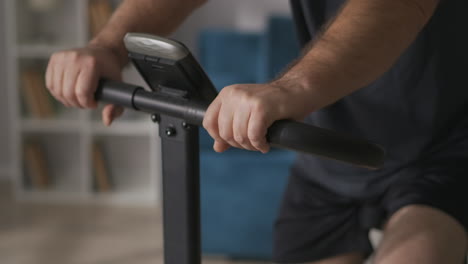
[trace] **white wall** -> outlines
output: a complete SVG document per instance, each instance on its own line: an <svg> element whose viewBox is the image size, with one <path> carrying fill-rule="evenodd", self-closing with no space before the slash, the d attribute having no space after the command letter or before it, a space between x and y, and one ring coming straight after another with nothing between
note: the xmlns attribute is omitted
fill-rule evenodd
<svg viewBox="0 0 468 264"><path fill-rule="evenodd" d="M260 31L265 28L268 17L273 14L290 15L290 9L288 0L267 0L261 1L258 0L254 1L242 1L238 6L237 10L236 27L243 30L254 31Z"/></svg>
<svg viewBox="0 0 468 264"><path fill-rule="evenodd" d="M8 104L7 95L6 74L5 74L7 65L5 65L5 40L4 15L4 1L0 1L0 179L4 179L8 177L7 173L6 173L9 168L10 161L9 156L10 145L9 142L10 140L9 135Z"/></svg>

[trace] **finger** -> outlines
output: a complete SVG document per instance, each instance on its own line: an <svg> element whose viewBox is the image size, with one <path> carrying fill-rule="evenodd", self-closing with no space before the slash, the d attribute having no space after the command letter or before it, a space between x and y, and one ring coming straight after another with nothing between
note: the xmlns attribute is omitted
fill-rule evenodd
<svg viewBox="0 0 468 264"><path fill-rule="evenodd" d="M241 148L243 147L234 140L233 129L233 110L225 104L223 104L219 112L218 117L218 126L219 134L221 138L222 139L217 141L221 142L225 142L229 144L234 147Z"/></svg>
<svg viewBox="0 0 468 264"><path fill-rule="evenodd" d="M53 65L53 56L52 56L49 61L48 64L45 75L46 85L47 89L53 94L52 90L53 90L52 80L53 78L53 69L52 71Z"/></svg>
<svg viewBox="0 0 468 264"><path fill-rule="evenodd" d="M215 141L214 144L213 148L216 152L221 153L229 149L230 147L230 145L224 142Z"/></svg>
<svg viewBox="0 0 468 264"><path fill-rule="evenodd" d="M249 122L248 131L248 137L252 145L258 150L265 154L268 152L270 147L266 139L267 130L271 123L266 121L265 113L257 111L252 111Z"/></svg>
<svg viewBox="0 0 468 264"><path fill-rule="evenodd" d="M120 106L114 105L113 104L113 108L111 112L112 114L112 120L114 120L122 116L124 112L124 108Z"/></svg>
<svg viewBox="0 0 468 264"><path fill-rule="evenodd" d="M221 102L217 97L210 105L207 110L204 117L203 122L203 126L214 140L223 141L219 135L218 124L218 116L221 105Z"/></svg>
<svg viewBox="0 0 468 264"><path fill-rule="evenodd" d="M62 81L63 96L66 100L69 105L75 107L80 107L80 106L76 97L75 90L75 84L78 77L80 73L79 70L74 67L69 67L65 70L64 75Z"/></svg>
<svg viewBox="0 0 468 264"><path fill-rule="evenodd" d="M250 110L245 108L241 108L241 110L237 111L234 116L233 121L233 130L234 140L245 149L255 151L257 150L250 142L248 138L248 125L250 117Z"/></svg>
<svg viewBox="0 0 468 264"><path fill-rule="evenodd" d="M54 66L53 59L53 55L49 61L46 71L45 78L46 82L46 86L50 93L51 94L58 100L58 98L54 90L53 81Z"/></svg>
<svg viewBox="0 0 468 264"><path fill-rule="evenodd" d="M69 107L69 105L63 96L63 89L62 85L63 75L63 69L62 60L58 58L58 61L54 64L53 75L54 76L53 83L55 94L56 94L56 98L66 106Z"/></svg>
<svg viewBox="0 0 468 264"><path fill-rule="evenodd" d="M87 108L96 108L98 104L97 103L94 98L94 94L97 88L98 84L98 74L96 74L96 63L93 58L89 58L83 63L83 67L80 74L79 78L77 80L75 93L78 101L81 106Z"/></svg>
<svg viewBox="0 0 468 264"><path fill-rule="evenodd" d="M115 119L119 117L123 114L124 110L122 107L114 105L107 105L103 108L102 113L102 118L104 125L109 126L110 126Z"/></svg>

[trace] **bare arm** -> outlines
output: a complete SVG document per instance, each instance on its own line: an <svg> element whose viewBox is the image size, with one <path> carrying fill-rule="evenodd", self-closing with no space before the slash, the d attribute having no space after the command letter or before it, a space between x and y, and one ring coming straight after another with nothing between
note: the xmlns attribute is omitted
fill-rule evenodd
<svg viewBox="0 0 468 264"><path fill-rule="evenodd" d="M326 106L374 81L392 66L403 52L414 40L433 14L438 4L439 0L349 0L345 6L336 18L300 61L288 72L283 77L283 81L299 83L304 89L310 90L313 106L312 111Z"/></svg>
<svg viewBox="0 0 468 264"><path fill-rule="evenodd" d="M265 138L267 128L276 120L288 118L301 119L310 113L332 103L372 82L390 68L404 51L414 40L435 11L439 0L348 0L334 20L303 57L288 71L280 78L268 84L243 84L226 87L210 106L204 120L204 126L216 141L214 147L215 151L224 151L230 146L266 152L269 148Z"/></svg>

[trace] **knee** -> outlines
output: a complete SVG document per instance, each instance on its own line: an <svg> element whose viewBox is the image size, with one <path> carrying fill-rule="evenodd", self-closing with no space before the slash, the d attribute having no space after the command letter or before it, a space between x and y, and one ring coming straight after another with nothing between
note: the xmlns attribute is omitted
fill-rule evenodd
<svg viewBox="0 0 468 264"><path fill-rule="evenodd" d="M466 253L467 243L465 228L452 217L445 213L437 209L425 206L412 205L401 209L394 214L389 220L384 231L384 237L377 251L372 263L376 264L399 263L461 263Z"/></svg>
<svg viewBox="0 0 468 264"><path fill-rule="evenodd" d="M447 239L454 242L458 241L460 246L462 245L466 250L467 238L464 226L453 217L439 209L423 205L410 205L400 209L389 218L384 230L384 235L390 235L395 236L394 234L405 237L409 239L419 239L425 241L431 241L435 238L440 239Z"/></svg>

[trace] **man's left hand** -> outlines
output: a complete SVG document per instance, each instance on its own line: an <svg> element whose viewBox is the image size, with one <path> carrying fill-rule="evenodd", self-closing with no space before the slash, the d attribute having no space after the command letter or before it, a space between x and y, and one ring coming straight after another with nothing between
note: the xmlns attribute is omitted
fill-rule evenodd
<svg viewBox="0 0 468 264"><path fill-rule="evenodd" d="M225 87L211 104L207 110L203 123L204 127L215 140L213 148L217 152L223 152L232 146L239 148L266 153L270 150L266 138L267 129L274 121L287 118L301 120L312 111L312 104L306 90L299 87L286 87L277 82L267 84L238 84Z"/></svg>

